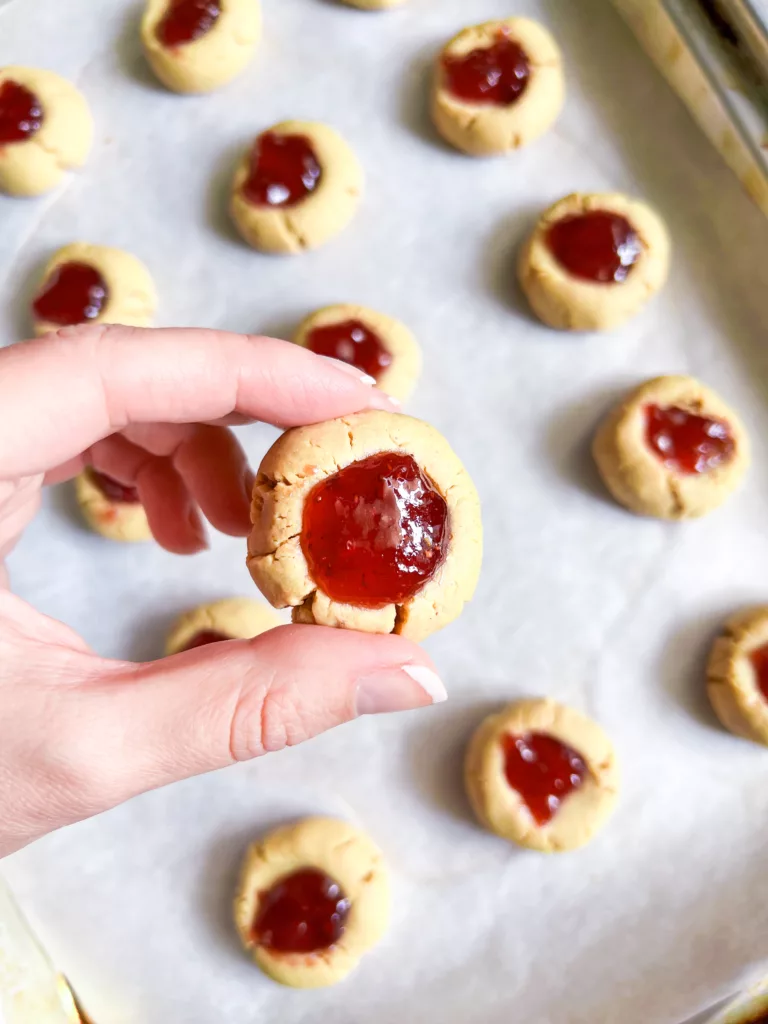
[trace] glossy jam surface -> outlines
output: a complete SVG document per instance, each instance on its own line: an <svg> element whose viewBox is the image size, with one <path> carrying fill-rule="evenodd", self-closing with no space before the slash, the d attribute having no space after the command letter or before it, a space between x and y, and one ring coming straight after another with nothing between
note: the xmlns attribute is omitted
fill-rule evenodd
<svg viewBox="0 0 768 1024"><path fill-rule="evenodd" d="M32 307L36 319L60 326L69 326L95 319L101 312L108 298L106 282L95 268L87 264L76 262L60 264L49 276L33 302Z"/></svg>
<svg viewBox="0 0 768 1024"><path fill-rule="evenodd" d="M755 674L758 687L764 699L768 702L768 645L766 645L750 653L750 658Z"/></svg>
<svg viewBox="0 0 768 1024"><path fill-rule="evenodd" d="M480 104L509 105L516 102L526 89L530 76L530 65L527 55L520 45L509 37L505 31L501 29L495 43L488 47L478 48L460 56L445 55L442 61L447 89L457 98L469 103Z"/></svg>
<svg viewBox="0 0 768 1024"><path fill-rule="evenodd" d="M123 484L107 475L91 468L89 472L92 480L106 498L113 502L127 504L136 504L140 503L138 491L135 487Z"/></svg>
<svg viewBox="0 0 768 1024"><path fill-rule="evenodd" d="M254 940L260 945L277 952L294 953L308 953L327 949L337 942L342 935L350 904L337 882L317 869L307 868L297 871L279 881L265 893L261 894L253 929Z"/></svg>
<svg viewBox="0 0 768 1024"><path fill-rule="evenodd" d="M221 14L221 3L217 0L170 0L165 14L157 28L157 39L166 47L175 47L189 43L201 37L211 29Z"/></svg>
<svg viewBox="0 0 768 1024"><path fill-rule="evenodd" d="M217 630L209 629L200 631L193 636L182 649L185 651L194 649L214 643L232 639L231 637Z"/></svg>
<svg viewBox="0 0 768 1024"><path fill-rule="evenodd" d="M0 145L23 141L35 135L42 125L43 119L42 107L37 97L22 84L7 79L0 87Z"/></svg>
<svg viewBox="0 0 768 1024"><path fill-rule="evenodd" d="M384 452L355 462L317 484L305 500L301 542L311 575L317 585L333 600L365 607L378 607L407 600L433 575L440 563L448 540L448 512L445 500L411 456L398 452Z"/></svg>
<svg viewBox="0 0 768 1024"><path fill-rule="evenodd" d="M249 174L242 187L243 194L247 201L255 205L279 208L291 207L305 198L316 188L322 177L321 168L309 139L300 135L280 135L267 131L257 138L251 155Z"/></svg>
<svg viewBox="0 0 768 1024"><path fill-rule="evenodd" d="M376 334L361 321L353 319L346 321L315 327L308 334L307 347L315 353L336 358L352 365L376 379L391 363L392 357Z"/></svg>
<svg viewBox="0 0 768 1024"><path fill-rule="evenodd" d="M546 237L547 246L562 267L575 277L602 284L620 283L625 281L642 252L642 243L629 221L617 214L599 210L563 217L550 227Z"/></svg>
<svg viewBox="0 0 768 1024"><path fill-rule="evenodd" d="M580 787L588 771L586 764L578 753L550 735L542 733L528 733L521 735L505 735L502 740L505 773L508 784L518 792L539 826L547 824L554 816L563 800L572 792Z"/></svg>
<svg viewBox="0 0 768 1024"><path fill-rule="evenodd" d="M701 474L713 469L731 458L735 445L727 424L724 422L700 416L677 407L663 408L650 404L646 409L646 440L650 447L667 468L685 474Z"/></svg>

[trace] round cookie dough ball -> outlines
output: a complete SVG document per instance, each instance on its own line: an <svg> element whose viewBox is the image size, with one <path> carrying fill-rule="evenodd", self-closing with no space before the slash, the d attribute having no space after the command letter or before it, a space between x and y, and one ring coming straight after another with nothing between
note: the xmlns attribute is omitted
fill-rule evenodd
<svg viewBox="0 0 768 1024"><path fill-rule="evenodd" d="M669 235L661 218L648 205L620 194L572 194L554 204L542 216L520 254L518 272L520 283L535 314L547 325L563 330L590 331L608 330L617 327L632 317L664 284L668 275L670 255Z"/></svg>
<svg viewBox="0 0 768 1024"><path fill-rule="evenodd" d="M92 529L108 539L127 542L141 542L151 540L153 536L136 488L119 482L106 475L88 467L75 478L76 497L84 518Z"/></svg>
<svg viewBox="0 0 768 1024"><path fill-rule="evenodd" d="M349 304L336 304L319 309L305 318L299 326L294 341L316 353L347 362L373 378L380 389L402 402L409 396L418 379L421 367L421 353L415 338L405 325L395 319L365 307Z"/></svg>
<svg viewBox="0 0 768 1024"><path fill-rule="evenodd" d="M141 26L141 37L146 56L155 74L166 87L180 93L202 93L212 91L224 85L242 72L251 59L261 34L261 18L259 0L208 0L204 5L198 0L148 0Z"/></svg>
<svg viewBox="0 0 768 1024"><path fill-rule="evenodd" d="M75 85L51 71L17 66L0 67L0 190L14 196L36 196L52 190L61 182L68 170L80 167L84 164L90 151L93 137L93 122L87 102Z"/></svg>
<svg viewBox="0 0 768 1024"><path fill-rule="evenodd" d="M549 699L522 700L485 719L471 738L465 761L465 784L470 801L479 822L499 836L524 847L548 853L575 849L588 843L603 826L614 809L618 793L619 777L614 747L604 731L592 720Z"/></svg>
<svg viewBox="0 0 768 1024"><path fill-rule="evenodd" d="M352 218L358 206L363 184L362 168L350 147L335 130L323 124L301 121L287 121L276 125L261 134L239 163L233 181L230 212L237 229L248 244L264 252L281 253L297 253L320 246L340 232Z"/></svg>
<svg viewBox="0 0 768 1024"><path fill-rule="evenodd" d="M390 910L390 886L382 854L365 833L340 819L312 818L274 831L264 840L251 846L245 860L234 905L234 920L243 945L263 971L279 983L300 989L330 986L344 979L357 965L361 957L379 941L388 926Z"/></svg>
<svg viewBox="0 0 768 1024"><path fill-rule="evenodd" d="M413 418L387 412L367 411L319 424L291 429L281 436L263 459L254 485L251 515L253 525L248 544L248 566L255 583L275 607L293 607L293 621L382 633L397 633L419 641L454 620L475 591L481 563L482 531L479 498L470 477L444 438L431 426Z"/></svg>
<svg viewBox="0 0 768 1024"><path fill-rule="evenodd" d="M281 621L272 609L260 602L248 598L236 597L205 604L186 612L174 624L166 641L166 655L171 655L219 641L234 639L249 639L280 625Z"/></svg>
<svg viewBox="0 0 768 1024"><path fill-rule="evenodd" d="M666 376L649 380L635 389L610 412L599 427L593 442L593 454L604 483L617 501L638 514L673 520L699 517L717 508L737 487L750 463L748 438L739 418L716 393L693 378L682 376Z"/></svg>
<svg viewBox="0 0 768 1024"><path fill-rule="evenodd" d="M722 724L734 734L764 745L768 746L768 606L761 606L737 613L727 621L721 634L712 647L707 668L707 690L712 706Z"/></svg>
<svg viewBox="0 0 768 1024"><path fill-rule="evenodd" d="M157 302L155 286L146 267L135 256L118 249L84 243L72 243L57 251L45 268L32 308L35 331L39 335L67 326L83 323L108 323L142 327L151 325Z"/></svg>
<svg viewBox="0 0 768 1024"><path fill-rule="evenodd" d="M525 146L547 131L559 114L564 100L564 81L560 51L551 34L540 24L525 18L512 17L465 28L446 45L437 58L433 78L431 109L433 121L443 138L456 148L475 156L493 155Z"/></svg>

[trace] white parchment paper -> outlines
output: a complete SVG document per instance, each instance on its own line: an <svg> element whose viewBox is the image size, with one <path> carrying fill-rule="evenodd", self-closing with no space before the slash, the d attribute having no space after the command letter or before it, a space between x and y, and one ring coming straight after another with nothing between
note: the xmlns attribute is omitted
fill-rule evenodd
<svg viewBox="0 0 768 1024"><path fill-rule="evenodd" d="M122 0L18 0L0 12L0 62L48 66L76 80L89 98L99 128L88 167L56 195L34 201L0 199L0 336L7 344L28 333L27 303L41 265L55 248L76 238L124 247L148 263L162 295L158 322L285 333L318 304L360 302L403 318L425 348L424 377L408 410L441 428L465 460L483 497L488 554L476 599L458 622L427 643L450 689L450 701L435 711L359 721L299 748L152 794L40 842L3 863L16 893L99 1024L391 1023L562 1024L672 1024L736 989L740 977L768 955L768 911L763 895L768 779L766 752L721 732L707 707L701 676L708 645L722 618L741 604L768 599L768 482L765 435L768 424L768 228L605 0L412 0L395 13L366 14L327 0L264 0L265 39L251 68L228 89L205 98L179 98L157 87L139 55L136 4ZM333 990L301 994L274 986L239 953L228 913L235 872L246 843L268 827L306 812L349 814L385 849L395 880L395 915L388 936L348 982ZM483 714L510 698L547 693L595 716L613 736L623 760L624 788L618 812L598 840L581 852L548 858L511 849L473 824L462 793L459 764L466 739ZM81 528L66 489L53 492L9 564L17 592L75 627L103 654L140 659L157 656L170 618L193 603L251 590L242 543L216 536L211 552L189 559L106 543ZM702 522L677 526L634 518L606 500L588 456L588 439L600 415L626 386L665 371L698 374L740 410L754 439L755 463L745 487L728 505ZM603 337L558 335L532 321L513 281L514 250L542 207L574 189L618 189L645 196L665 214L675 242L674 270L667 291L625 329ZM562 120L541 142L507 159L476 161L450 151L437 140L424 114L429 62L440 44L467 22L511 13L536 15L552 27L566 52L569 94ZM225 191L237 152L256 132L285 116L327 120L347 135L367 170L367 194L359 216L343 236L317 253L285 259L256 255L237 241L225 215ZM275 433L257 426L241 432L255 463Z"/></svg>

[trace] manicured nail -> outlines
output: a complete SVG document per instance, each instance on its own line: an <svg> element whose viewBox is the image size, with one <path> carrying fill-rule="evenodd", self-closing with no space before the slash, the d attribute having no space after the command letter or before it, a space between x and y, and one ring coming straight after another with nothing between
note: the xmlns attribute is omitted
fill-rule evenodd
<svg viewBox="0 0 768 1024"><path fill-rule="evenodd" d="M384 669L361 678L358 683L356 698L356 710L358 715L376 714L414 709L445 701L448 697L443 683L433 671L423 666L415 665L406 665L399 668Z"/></svg>
<svg viewBox="0 0 768 1024"><path fill-rule="evenodd" d="M200 546L200 550L208 549L210 545L208 539L206 530L198 511L194 508L190 510L188 520L189 524L198 541Z"/></svg>
<svg viewBox="0 0 768 1024"><path fill-rule="evenodd" d="M341 360L328 356L322 356L329 362L349 375L357 378L360 382L369 386L373 386L376 382L373 376L363 373L353 365Z"/></svg>
<svg viewBox="0 0 768 1024"><path fill-rule="evenodd" d="M368 407L372 409L377 409L392 412L399 411L401 403L396 399L377 389L372 389L368 398Z"/></svg>
<svg viewBox="0 0 768 1024"><path fill-rule="evenodd" d="M248 506L250 507L253 495L253 489L255 481L255 475L249 466L245 471L243 477L243 488L246 498Z"/></svg>

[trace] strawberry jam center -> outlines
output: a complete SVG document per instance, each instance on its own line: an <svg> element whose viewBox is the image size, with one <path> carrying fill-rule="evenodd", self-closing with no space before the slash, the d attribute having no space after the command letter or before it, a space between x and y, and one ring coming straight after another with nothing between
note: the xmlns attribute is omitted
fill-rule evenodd
<svg viewBox="0 0 768 1024"><path fill-rule="evenodd" d="M750 653L750 658L755 674L758 687L764 699L768 702L768 645L766 645Z"/></svg>
<svg viewBox="0 0 768 1024"><path fill-rule="evenodd" d="M305 502L301 543L313 581L334 601L372 608L403 602L412 597L437 570L448 542L448 512L445 500L411 456L398 452L383 452L353 463L318 483L309 494Z"/></svg>
<svg viewBox="0 0 768 1024"><path fill-rule="evenodd" d="M550 735L541 733L529 733L522 735L505 735L502 740L505 775L510 786L517 791L539 826L546 825L554 816L563 800L572 792L581 786L588 770L583 758L575 751Z"/></svg>
<svg viewBox="0 0 768 1024"><path fill-rule="evenodd" d="M704 473L728 461L734 452L735 445L728 426L725 422L697 415L678 407L661 408L650 404L646 409L646 439L649 446L667 468L685 474Z"/></svg>
<svg viewBox="0 0 768 1024"><path fill-rule="evenodd" d="M359 320L351 319L344 321L316 327L309 332L307 345L310 350L318 354L335 358L352 365L375 379L390 365L392 358L377 335Z"/></svg>
<svg viewBox="0 0 768 1024"><path fill-rule="evenodd" d="M597 210L564 217L554 223L547 232L546 241L551 252L564 269L574 276L586 280L603 284L620 283L626 279L642 252L642 244L635 230L626 218L610 212Z"/></svg>
<svg viewBox="0 0 768 1024"><path fill-rule="evenodd" d="M343 933L350 905L338 883L317 869L306 868L297 871L280 880L261 896L253 928L253 937L258 944L273 951L288 953L309 953L327 949L336 943Z"/></svg>
<svg viewBox="0 0 768 1024"><path fill-rule="evenodd" d="M241 188L246 200L254 205L281 208L290 207L300 202L316 188L322 178L322 171L309 138L299 135L282 135L267 131L258 137L252 150L248 177Z"/></svg>
<svg viewBox="0 0 768 1024"><path fill-rule="evenodd" d="M137 488L124 484L105 474L91 468L89 472L92 480L106 498L112 502L126 504L139 504L140 500Z"/></svg>
<svg viewBox="0 0 768 1024"><path fill-rule="evenodd" d="M170 0L167 10L157 28L157 37L161 44L169 48L190 43L204 35L211 29L221 14L221 0Z"/></svg>
<svg viewBox="0 0 768 1024"><path fill-rule="evenodd" d="M530 76L530 64L524 49L503 29L499 32L496 42L488 47L479 48L458 56L447 55L443 57L442 64L445 76L447 89L458 99L475 104L509 105L515 103L526 89Z"/></svg>
<svg viewBox="0 0 768 1024"><path fill-rule="evenodd" d="M108 298L108 289L102 276L93 266L79 262L67 262L56 267L43 284L32 305L36 319L60 326L70 326L94 319L99 316Z"/></svg>
<svg viewBox="0 0 768 1024"><path fill-rule="evenodd" d="M37 97L24 86L12 80L6 80L0 87L0 145L24 141L34 136L41 126L43 121L42 107Z"/></svg>
<svg viewBox="0 0 768 1024"><path fill-rule="evenodd" d="M194 649L211 644L232 639L231 637L219 631L211 629L198 631L185 645L181 650L185 651Z"/></svg>

